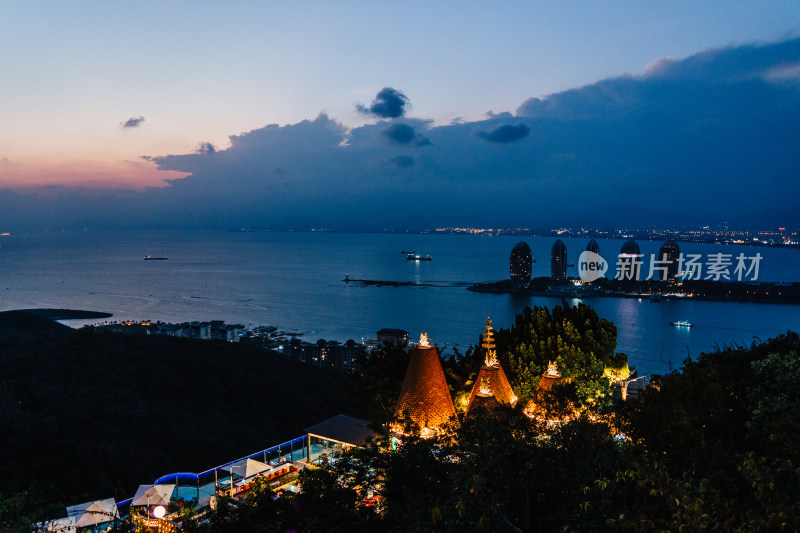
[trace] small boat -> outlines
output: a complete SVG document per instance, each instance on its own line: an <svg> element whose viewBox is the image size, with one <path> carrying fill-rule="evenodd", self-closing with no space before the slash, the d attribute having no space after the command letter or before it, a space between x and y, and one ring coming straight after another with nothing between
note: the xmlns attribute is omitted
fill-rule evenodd
<svg viewBox="0 0 800 533"><path fill-rule="evenodd" d="M149 254L145 254L144 256L144 260L148 261L149 260L168 260L168 257L166 256L162 256L156 257L152 256Z"/></svg>
<svg viewBox="0 0 800 533"><path fill-rule="evenodd" d="M432 260L430 255L423 256L417 255L416 256L413 252L406 254L406 259L409 261L430 261Z"/></svg>
<svg viewBox="0 0 800 533"><path fill-rule="evenodd" d="M671 325L678 327L684 327L688 328L693 326L694 325L689 322L684 320L681 321L671 322Z"/></svg>

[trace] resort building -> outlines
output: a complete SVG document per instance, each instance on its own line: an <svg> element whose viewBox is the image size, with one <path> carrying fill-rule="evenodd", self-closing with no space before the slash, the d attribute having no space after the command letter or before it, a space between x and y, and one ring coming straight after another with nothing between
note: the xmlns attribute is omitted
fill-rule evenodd
<svg viewBox="0 0 800 533"><path fill-rule="evenodd" d="M409 334L407 331L400 329L388 328L384 328L376 332L377 341L379 345L407 347L409 343Z"/></svg>
<svg viewBox="0 0 800 533"><path fill-rule="evenodd" d="M562 281L566 279L567 267L567 251L566 246L562 240L558 239L553 245L551 252L551 276L554 281Z"/></svg>
<svg viewBox="0 0 800 533"><path fill-rule="evenodd" d="M317 367L330 366L343 368L348 371L355 368L357 356L365 351L365 347L351 339L342 344L337 341L321 339L313 343L302 341L294 336L283 348L284 355L304 363Z"/></svg>
<svg viewBox="0 0 800 533"><path fill-rule="evenodd" d="M532 261L533 259L530 247L523 240L514 246L510 255L510 279L513 288L526 288L530 282L532 270Z"/></svg>
<svg viewBox="0 0 800 533"><path fill-rule="evenodd" d="M326 458L330 458L332 454L347 451L351 448L364 446L368 439L376 437L376 432L368 427L368 421L345 415L340 414L305 429L308 463L318 463Z"/></svg>
<svg viewBox="0 0 800 533"><path fill-rule="evenodd" d="M586 250L595 254L599 255L599 246L596 241L593 238L588 244Z"/></svg>
<svg viewBox="0 0 800 533"><path fill-rule="evenodd" d="M392 430L398 433L405 433L409 426L403 427L400 422L406 422L413 427L411 431L423 437L429 437L438 434L443 426L456 416L454 405L447 385L437 349L429 343L427 334L423 333L417 346L413 349L394 415L396 420Z"/></svg>
<svg viewBox="0 0 800 533"><path fill-rule="evenodd" d="M486 352L484 364L479 371L470 395L465 413L465 416L480 410L490 410L501 404L515 406L517 398L513 391L504 371L497 357L493 336L493 330L491 324L491 319L487 319L484 333L481 346Z"/></svg>
<svg viewBox="0 0 800 533"><path fill-rule="evenodd" d="M666 241L661 247L658 254L658 259L663 268L659 269L659 279L662 280L675 281L678 275L680 250L676 241L672 239Z"/></svg>

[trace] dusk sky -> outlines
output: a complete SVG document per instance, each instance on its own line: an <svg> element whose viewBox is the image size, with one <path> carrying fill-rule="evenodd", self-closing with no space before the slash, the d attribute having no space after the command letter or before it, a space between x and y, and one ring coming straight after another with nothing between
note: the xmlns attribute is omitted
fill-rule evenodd
<svg viewBox="0 0 800 533"><path fill-rule="evenodd" d="M408 2L384 6L370 2L55 2L7 1L0 3L0 201L6 204L0 224L23 224L40 208L50 224L114 223L123 206L175 206L175 221L141 218L149 224L187 226L269 225L299 217L332 225L356 224L351 210L367 201L419 201L418 211L442 213L430 223L493 223L492 211L470 218L481 207L478 197L492 182L504 189L489 200L513 208L498 210L498 222L528 222L531 209L550 219L558 212L547 207L574 199L578 210L589 204L618 212L619 189L626 191L625 201L641 203L654 194L653 184L699 185L698 195L759 185L764 195L724 191L708 218L745 215L767 210L791 213L798 206L800 69L800 3L793 1L661 2ZM534 191L542 194L530 206L518 200ZM660 202L655 219L668 219L670 211ZM364 217L386 212L381 208L361 210ZM645 220L648 215L633 211L630 220ZM386 216L403 224L402 211ZM685 210L696 213L701 204L694 203Z"/></svg>

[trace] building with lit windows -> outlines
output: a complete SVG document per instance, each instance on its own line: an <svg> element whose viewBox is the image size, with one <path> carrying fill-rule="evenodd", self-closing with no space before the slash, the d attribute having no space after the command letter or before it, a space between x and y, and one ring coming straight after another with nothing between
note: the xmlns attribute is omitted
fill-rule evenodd
<svg viewBox="0 0 800 533"><path fill-rule="evenodd" d="M530 282L532 270L532 261L533 259L530 247L524 241L520 241L513 248L510 255L510 279L513 288L526 288Z"/></svg>
<svg viewBox="0 0 800 533"><path fill-rule="evenodd" d="M566 246L562 240L558 239L553 245L551 252L551 276L554 281L561 281L566 279L567 267L567 251Z"/></svg>
<svg viewBox="0 0 800 533"><path fill-rule="evenodd" d="M661 280L675 281L678 275L680 250L676 240L670 239L663 244L659 250L658 256L658 260L662 262L662 266L666 266L666 270L659 270L659 275Z"/></svg>

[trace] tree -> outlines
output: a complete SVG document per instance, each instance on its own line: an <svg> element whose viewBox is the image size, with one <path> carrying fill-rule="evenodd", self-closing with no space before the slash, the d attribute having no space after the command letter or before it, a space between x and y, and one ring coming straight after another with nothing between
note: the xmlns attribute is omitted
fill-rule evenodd
<svg viewBox="0 0 800 533"><path fill-rule="evenodd" d="M572 308L562 300L562 305L554 307L552 313L546 308L527 308L515 318L515 323L508 329L500 329L496 335L499 358L507 370L512 387L523 402L531 398L549 362L555 361L563 378L574 386L575 404L580 407L609 407L611 395L608 377L604 377L605 368L622 369L627 367L627 355L615 354L616 344L616 327L608 320L599 318L594 309L582 303Z"/></svg>

